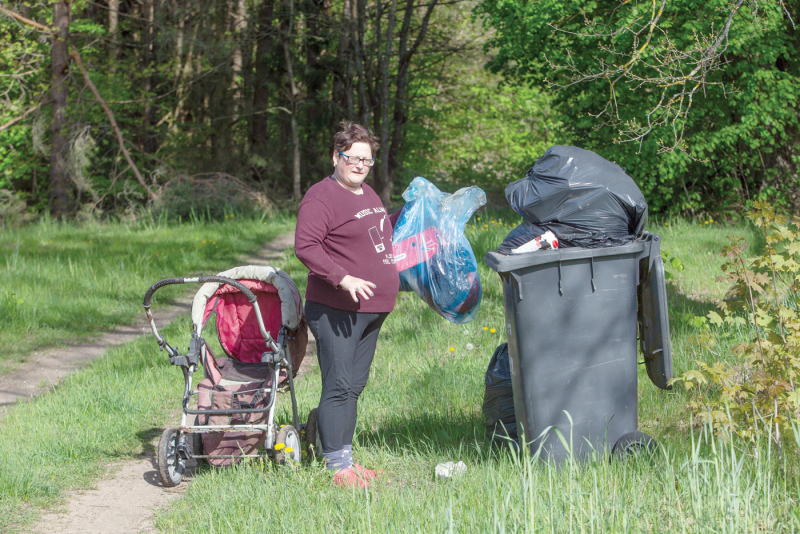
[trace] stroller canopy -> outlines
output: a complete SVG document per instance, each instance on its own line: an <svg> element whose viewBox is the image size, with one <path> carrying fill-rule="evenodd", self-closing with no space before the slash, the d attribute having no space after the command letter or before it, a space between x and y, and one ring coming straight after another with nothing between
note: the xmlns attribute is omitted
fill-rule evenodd
<svg viewBox="0 0 800 534"><path fill-rule="evenodd" d="M235 288L226 284L208 283L203 285L194 297L191 314L193 326L199 333L213 311L217 313L217 329L221 346L229 356L243 362L260 362L265 347L252 306L244 295ZM282 270L269 266L240 266L220 273L218 275L238 280L255 294L265 327L276 341L282 324L289 330L294 331L304 324L301 297L291 278ZM291 346L290 350L293 362L304 355L305 347Z"/></svg>

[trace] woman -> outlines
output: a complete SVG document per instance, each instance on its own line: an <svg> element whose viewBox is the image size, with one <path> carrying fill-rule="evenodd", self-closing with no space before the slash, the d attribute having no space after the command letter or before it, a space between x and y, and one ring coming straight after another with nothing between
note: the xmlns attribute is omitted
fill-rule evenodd
<svg viewBox="0 0 800 534"><path fill-rule="evenodd" d="M309 270L305 309L306 319L317 341L318 360L322 374L322 392L318 410L318 429L327 468L334 473L334 482L340 486L367 486L376 473L355 463L352 456L352 443L357 417L357 401L367 382L380 328L394 307L399 287L399 279L392 248L392 231L400 212L388 216L379 196L364 181L375 162L373 155L379 147L376 137L365 127L345 121L335 136L332 157L334 172L310 188L301 202L295 234L295 253Z"/></svg>

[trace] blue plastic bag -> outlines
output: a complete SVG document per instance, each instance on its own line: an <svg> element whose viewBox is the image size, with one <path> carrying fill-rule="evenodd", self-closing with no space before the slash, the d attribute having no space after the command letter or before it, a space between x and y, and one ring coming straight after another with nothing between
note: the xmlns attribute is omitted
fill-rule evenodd
<svg viewBox="0 0 800 534"><path fill-rule="evenodd" d="M474 186L461 189L453 194L443 193L427 180L417 176L402 195L406 203L395 226L392 240L395 260L400 276L400 291L413 291L435 311L451 322L458 324L470 322L478 311L482 294L476 259L469 243L464 235L464 228L471 215L486 202L485 192Z"/></svg>

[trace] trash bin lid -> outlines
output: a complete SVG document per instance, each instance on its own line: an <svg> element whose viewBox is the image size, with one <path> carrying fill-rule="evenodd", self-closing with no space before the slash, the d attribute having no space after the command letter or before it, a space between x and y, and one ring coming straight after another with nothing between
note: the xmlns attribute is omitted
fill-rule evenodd
<svg viewBox="0 0 800 534"><path fill-rule="evenodd" d="M642 241L634 241L628 244L612 247L594 248L584 248L576 247L542 250L517 254L506 255L496 251L487 252L484 259L486 265L498 273L502 273L520 270L539 265L592 258L596 259L611 256L618 256L630 254L639 254L648 250Z"/></svg>
<svg viewBox="0 0 800 534"><path fill-rule="evenodd" d="M649 377L654 384L662 389L669 390L673 388L667 383L673 376L666 288L663 260L659 254L649 261L650 268L639 286L638 318L641 346L644 357L645 366Z"/></svg>

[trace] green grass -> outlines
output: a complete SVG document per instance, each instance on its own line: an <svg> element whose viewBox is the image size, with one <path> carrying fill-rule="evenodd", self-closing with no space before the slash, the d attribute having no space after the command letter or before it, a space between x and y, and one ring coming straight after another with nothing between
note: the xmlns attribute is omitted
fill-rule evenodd
<svg viewBox="0 0 800 534"><path fill-rule="evenodd" d="M197 474L188 494L160 515L157 525L165 532L257 532L269 529L292 532L597 532L685 531L694 532L792 531L800 528L798 512L797 462L793 455L777 460L766 436L754 450L735 439L724 441L689 423L682 390L662 391L651 384L642 368L640 372L640 428L658 439L662 447L653 458L619 462L592 462L560 469L532 464L510 453L487 447L481 410L485 367L501 337L503 318L501 285L496 274L481 266L485 297L476 321L459 327L443 321L413 296L402 297L383 329L369 384L361 398L355 453L358 462L386 473L371 491L341 491L318 464L306 465L294 472L267 464L241 466L227 470L207 470ZM748 227L716 228L675 221L668 226L650 228L664 235L664 244L687 265L671 290L676 373L684 371L698 358L710 361L718 355L695 348L689 340L696 333L688 316L714 307L710 301L686 297L676 290L690 285L702 296L721 295L706 249L719 250L728 234L751 236ZM467 228L478 258L498 245L517 219L506 213L484 213ZM436 481L432 475L436 463L463 459L470 470L461 480ZM307 375L300 395L301 413L306 414L319 396L319 373ZM721 351L744 332L722 335ZM290 266L298 281L304 270L295 263ZM284 404L282 418L288 421L288 407Z"/></svg>
<svg viewBox="0 0 800 534"><path fill-rule="evenodd" d="M80 372L68 376L52 391L29 402L19 404L0 421L0 426L4 439L0 441L0 531L8 531L23 527L38 514L40 506L50 506L61 501L66 490L89 485L104 472L104 466L111 461L137 457L148 449L152 440L159 436L169 416L179 411L182 386L164 353L160 352L152 337L147 336L112 350ZM188 316L163 329L163 334L173 343L178 342L184 349L188 342L189 321Z"/></svg>
<svg viewBox="0 0 800 534"><path fill-rule="evenodd" d="M281 215L260 219L230 215L224 222L189 221L181 224L147 218L136 223L118 223L89 224L61 223L46 219L19 229L0 229L0 276L3 280L0 296L0 343L4 348L0 360L7 363L21 360L34 350L82 339L119 324L127 323L142 312L141 301L145 291L153 282L165 277L211 274L234 265L241 256L255 251L281 233L292 230L291 218ZM184 291L186 287L171 286L159 291L157 295L161 302L168 302Z"/></svg>
<svg viewBox="0 0 800 534"><path fill-rule="evenodd" d="M722 282L718 282L714 279L721 274L720 267L724 261L720 254L721 247L730 243L729 236L742 237L750 244L746 254L755 255L765 241L752 226L742 223L735 225L727 225L717 222L696 221L683 219L672 219L659 224L650 226L649 231L662 235L662 249L683 261L685 268L684 272L675 273L675 282L681 293L694 300L708 302L716 301L724 297L727 286Z"/></svg>
<svg viewBox="0 0 800 534"><path fill-rule="evenodd" d="M621 462L591 462L555 470L486 446L481 409L485 368L495 347L503 341L502 290L498 276L481 265L484 251L495 248L517 220L506 213L485 213L467 229L480 264L485 297L475 322L459 326L444 321L413 295L402 295L383 329L369 383L360 403L355 453L358 462L386 473L370 491L338 490L320 464L305 464L295 471L259 462L227 469L205 468L196 473L187 494L158 515L157 526L164 532L657 532L764 532L800 530L797 446L789 435L784 456L779 460L764 430L755 449L734 437L724 441L690 423L683 390L661 391L639 370L640 428L658 439L661 447L654 457ZM0 444L0 503L7 510L25 509L30 516L61 498L65 489L84 486L101 473L104 461L138 455L158 433L178 405L182 380L179 370L167 366L152 340L144 340L115 350L44 397L14 410L3 424L5 442ZM663 247L682 259L686 268L669 291L675 373L691 368L695 359L706 361L729 357L727 347L747 332L718 331L720 342L714 353L690 343L696 329L690 315L704 314L723 293L713 280L717 273L705 252L720 250L727 233L753 237L748 227L717 228L675 221L650 228L664 236ZM301 418L317 403L320 390L319 370L315 366L297 383ZM436 463L461 459L469 465L468 473L459 480L436 481L432 475ZM293 257L282 265L303 290L306 270ZM187 320L165 332L171 343L184 346L188 338ZM286 396L279 401L278 420L290 421L290 404ZM20 527L1 514L0 530ZM691 298L677 290L692 287Z"/></svg>

